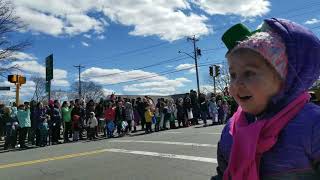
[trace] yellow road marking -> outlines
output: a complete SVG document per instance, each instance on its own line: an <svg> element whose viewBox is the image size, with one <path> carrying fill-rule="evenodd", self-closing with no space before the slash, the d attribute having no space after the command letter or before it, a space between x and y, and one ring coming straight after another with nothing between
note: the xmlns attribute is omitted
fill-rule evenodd
<svg viewBox="0 0 320 180"><path fill-rule="evenodd" d="M98 150L87 152L71 154L60 156L53 157L49 158L35 160L20 162L7 164L1 165L0 163L0 169L4 169L7 168L23 166L35 164L52 161L67 159L74 158L78 157L91 155L105 152L108 150L104 149L101 149L103 150Z"/></svg>

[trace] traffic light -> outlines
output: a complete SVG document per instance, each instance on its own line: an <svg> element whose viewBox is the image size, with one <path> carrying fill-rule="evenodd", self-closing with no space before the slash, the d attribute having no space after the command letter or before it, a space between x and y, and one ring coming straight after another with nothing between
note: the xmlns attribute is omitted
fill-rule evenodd
<svg viewBox="0 0 320 180"><path fill-rule="evenodd" d="M22 76L18 76L20 77L18 79L20 80L18 80L19 84L25 84L26 82L26 77Z"/></svg>
<svg viewBox="0 0 320 180"><path fill-rule="evenodd" d="M12 83L16 83L18 80L17 79L17 75L8 75L8 81Z"/></svg>
<svg viewBox="0 0 320 180"><path fill-rule="evenodd" d="M211 65L209 68L209 72L210 76L213 76L213 67Z"/></svg>
<svg viewBox="0 0 320 180"><path fill-rule="evenodd" d="M215 66L215 77L218 77L220 74L220 66L216 65Z"/></svg>
<svg viewBox="0 0 320 180"><path fill-rule="evenodd" d="M201 49L197 48L197 55L199 56L203 55L201 53Z"/></svg>
<svg viewBox="0 0 320 180"><path fill-rule="evenodd" d="M24 83L26 83L26 77L19 75L8 75L8 81L12 83L26 84Z"/></svg>

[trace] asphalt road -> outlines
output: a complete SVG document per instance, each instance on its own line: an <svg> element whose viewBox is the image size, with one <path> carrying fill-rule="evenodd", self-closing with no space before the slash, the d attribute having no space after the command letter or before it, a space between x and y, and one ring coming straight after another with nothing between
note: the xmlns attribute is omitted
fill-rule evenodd
<svg viewBox="0 0 320 180"><path fill-rule="evenodd" d="M101 139L94 141L81 141L76 143L72 143L50 146L19 151L0 152L0 180L18 180L22 179L55 180L65 179L76 180L98 180L102 179L115 180L202 180L208 180L215 174L216 162L216 147L223 126L213 126L202 128L202 126L170 130L146 135L142 132L120 138L106 139Z"/></svg>

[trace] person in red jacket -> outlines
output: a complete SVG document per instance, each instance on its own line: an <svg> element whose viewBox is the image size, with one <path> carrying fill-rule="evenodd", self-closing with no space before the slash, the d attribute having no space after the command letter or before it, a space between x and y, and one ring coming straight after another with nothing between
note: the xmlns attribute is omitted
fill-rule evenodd
<svg viewBox="0 0 320 180"><path fill-rule="evenodd" d="M80 124L80 116L76 115L73 115L72 118L72 123L73 137L73 141L77 141L79 140Z"/></svg>
<svg viewBox="0 0 320 180"><path fill-rule="evenodd" d="M107 106L106 110L105 111L105 116L106 126L105 130L107 131L107 137L109 138L113 137L113 133L115 125L114 123L115 117L115 108L114 108L112 103L109 103Z"/></svg>

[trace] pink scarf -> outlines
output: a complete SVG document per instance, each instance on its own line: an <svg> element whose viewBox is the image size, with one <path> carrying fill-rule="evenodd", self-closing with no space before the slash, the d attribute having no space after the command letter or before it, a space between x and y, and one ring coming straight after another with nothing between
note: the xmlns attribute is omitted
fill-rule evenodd
<svg viewBox="0 0 320 180"><path fill-rule="evenodd" d="M304 92L298 97L294 100L282 110L275 115L270 119L259 120L249 125L245 117L245 114L239 106L237 111L232 118L233 120L230 125L230 132L233 137L233 143L230 157L228 166L224 173L223 180L229 180L230 177L233 180L259 180L259 173L260 161L262 154L270 149L277 141L278 136L280 132L287 124L291 120L292 120L308 101L310 97L308 93Z"/></svg>

